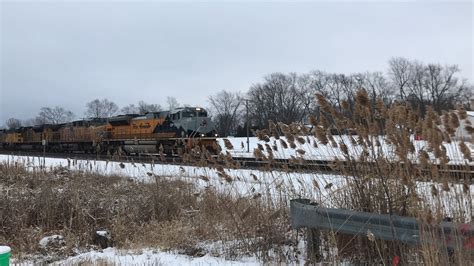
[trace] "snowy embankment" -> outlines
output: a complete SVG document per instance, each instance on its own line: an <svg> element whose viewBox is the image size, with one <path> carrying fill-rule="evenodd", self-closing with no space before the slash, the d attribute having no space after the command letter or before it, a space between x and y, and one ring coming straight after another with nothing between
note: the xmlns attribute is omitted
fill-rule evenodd
<svg viewBox="0 0 474 266"><path fill-rule="evenodd" d="M229 152L233 157L250 158L254 158L253 150L257 149L259 144L265 147L265 143L277 148L272 151L275 159L290 159L291 157L300 158L307 160L317 160L332 161L336 159L343 160L345 159L344 155L340 148L331 146L331 144L323 145L313 136L304 136L304 145L295 141L296 146L295 150L289 147L284 148L280 141L272 137L268 143L255 137L249 137L249 152L247 152L247 137L239 137L219 138L218 142L221 147L223 153ZM447 155L450 159L449 164L469 164L474 165L474 163L464 159L457 140L452 142L443 144L447 151ZM362 152L362 147L353 145L349 136L345 135L334 136L336 143L343 143L347 146L349 154L353 158L358 158ZM389 159L393 157L394 161L396 157L393 147L385 142L384 137L379 137L384 157ZM413 140L415 151L412 156L412 160L417 160L419 152L428 148L427 142L423 140ZM228 139L234 148L227 149L223 139ZM472 157L474 157L474 144L467 143L471 151ZM304 154L298 153L298 149L304 150ZM430 153L430 158L434 161L434 155ZM285 137L280 137L281 140L287 141ZM356 140L358 136L351 136ZM318 147L313 146L315 141Z"/></svg>
<svg viewBox="0 0 474 266"><path fill-rule="evenodd" d="M88 160L77 160L57 158L45 158L44 163L42 157L32 157L5 155L0 155L0 162L8 162L14 164L24 165L31 170L39 169L41 165L45 165L47 169L62 167L69 169L96 173L106 175L116 175L142 182L152 182L157 178L167 178L184 180L194 184L201 188L212 187L224 192L246 197L262 196L277 200L287 200L298 197L315 198L322 200L332 191L325 189L320 190L315 188L336 187L343 187L345 180L344 176L317 173L304 173L276 171L263 171L243 169L224 169L227 179L215 169L208 167L196 167L154 163L115 162Z"/></svg>
<svg viewBox="0 0 474 266"><path fill-rule="evenodd" d="M177 179L187 181L201 188L213 187L222 192L233 194L240 197L263 197L273 200L286 202L295 198L307 198L314 199L323 206L330 207L336 206L333 195L346 187L348 176L316 173L305 173L277 171L265 171L242 169L224 169L225 177L218 170L208 167L185 166L154 163L114 162L104 161L76 160L56 158L44 158L6 155L0 155L0 161L23 165L32 170L39 169L41 165L45 164L47 168L52 169L62 167L69 169L96 173L104 175L117 175L140 182L153 182L157 178ZM418 191L426 200L433 201L432 186L436 186L441 193L440 203L449 206L453 197L465 189L462 184L450 183L451 191L443 191L441 184L430 182L416 182ZM474 196L472 201L464 203L467 209L474 205ZM474 195L474 185L469 185L469 194Z"/></svg>

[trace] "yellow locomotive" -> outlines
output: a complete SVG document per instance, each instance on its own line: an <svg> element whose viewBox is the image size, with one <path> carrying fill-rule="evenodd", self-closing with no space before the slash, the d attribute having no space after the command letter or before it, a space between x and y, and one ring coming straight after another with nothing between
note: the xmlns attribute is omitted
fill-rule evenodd
<svg viewBox="0 0 474 266"><path fill-rule="evenodd" d="M106 119L98 118L80 120L57 125L42 125L31 127L24 127L14 130L0 131L0 149L11 150L40 151L44 149L53 152L115 153L139 154L148 153L162 153L171 154L182 153L186 148L190 148L195 145L204 146L209 149L215 146L215 130L211 120L204 109L199 107L185 107L169 111L148 113L144 115L130 114L117 116Z"/></svg>

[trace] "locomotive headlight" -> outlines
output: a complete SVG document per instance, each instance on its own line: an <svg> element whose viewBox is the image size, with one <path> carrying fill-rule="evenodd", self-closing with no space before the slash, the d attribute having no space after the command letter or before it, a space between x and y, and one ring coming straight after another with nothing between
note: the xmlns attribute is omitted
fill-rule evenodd
<svg viewBox="0 0 474 266"><path fill-rule="evenodd" d="M204 137L205 135L206 134L201 134L201 137Z"/></svg>
<svg viewBox="0 0 474 266"><path fill-rule="evenodd" d="M196 108L196 111L200 111L202 109L200 108Z"/></svg>
<svg viewBox="0 0 474 266"><path fill-rule="evenodd" d="M215 135L214 133L215 137L219 137L218 136L217 132Z"/></svg>

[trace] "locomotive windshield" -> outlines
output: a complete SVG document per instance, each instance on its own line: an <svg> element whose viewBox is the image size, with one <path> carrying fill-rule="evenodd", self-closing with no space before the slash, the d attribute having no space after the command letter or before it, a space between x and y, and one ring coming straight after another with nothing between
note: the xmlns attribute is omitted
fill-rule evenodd
<svg viewBox="0 0 474 266"><path fill-rule="evenodd" d="M195 117L196 115L196 113L195 112L183 111L182 113L182 117Z"/></svg>
<svg viewBox="0 0 474 266"><path fill-rule="evenodd" d="M207 113L204 109L200 108L195 108L197 109L187 109L181 112L181 117L185 118L188 117L207 117Z"/></svg>

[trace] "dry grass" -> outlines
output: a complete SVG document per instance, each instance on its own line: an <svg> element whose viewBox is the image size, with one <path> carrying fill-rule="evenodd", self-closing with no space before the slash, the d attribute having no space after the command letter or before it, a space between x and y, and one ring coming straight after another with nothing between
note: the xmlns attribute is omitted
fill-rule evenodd
<svg viewBox="0 0 474 266"><path fill-rule="evenodd" d="M182 253L194 256L202 256L209 252L202 244L218 242L220 246L215 255L236 258L244 254L255 255L263 260L280 256L284 260L284 254L275 249L283 243L288 243L288 219L286 210L280 207L270 207L258 198L241 198L218 192L211 187L202 190L187 182L159 177L152 183L139 183L122 177L97 175L64 169L56 169L52 172L40 171L26 171L24 166L0 163L0 174L0 243L7 243L13 248L15 257L20 258L24 255L39 254L48 255L49 261L72 255L78 251L93 248L100 248L94 240L95 230L107 230L112 237L111 244L119 248L135 248L154 247L164 250L177 250ZM55 234L64 236L66 245L45 250L38 245L40 238Z"/></svg>
<svg viewBox="0 0 474 266"><path fill-rule="evenodd" d="M387 107L380 98L372 105L365 90L361 90L356 94L354 106L345 104L341 110L330 105L323 96L318 95L317 99L321 110L320 119L311 118L313 138L303 138L309 134L306 126L295 124L287 125L280 123L269 122L269 129L255 132L260 141L268 143L279 141L284 150L293 149L297 157L292 159L290 163L300 162L299 158L312 151L305 150L305 143L311 143L312 147L324 146L333 149L333 154L339 154L339 159L335 161L334 167L346 180L344 184L328 194L326 190L331 189L332 184L328 184L325 188L307 186L302 189L312 190L314 196L313 200L321 205L374 213L415 217L432 228L446 220L450 220L461 225L471 223L474 216L470 167L467 162L472 162L471 153L467 145L472 145L474 137L470 124L466 122L466 130L470 135L464 136L465 140L457 142L450 154L466 160L457 166L458 170L464 170L464 173L451 173L449 163L454 158L449 158L445 144L456 143L455 134L466 114L462 107L441 116L429 108L425 117L421 116L408 105L397 102ZM438 233L431 230L421 246L409 246L399 242L383 241L370 239L366 236L344 236L332 231L324 234L323 248L324 261L339 262L348 260L357 263L392 264L395 257L403 264L413 263L430 265L451 264L464 265L473 263L473 250L468 236L456 239L460 243L452 250L442 243L432 244ZM260 144L254 151L254 155L257 159L271 162L278 150L268 145L268 151ZM426 147L420 150L416 148L415 135L421 135L426 142ZM334 133L349 132L352 134L342 137Z"/></svg>

